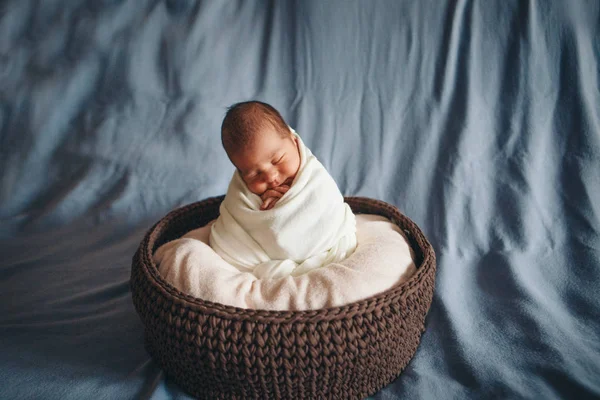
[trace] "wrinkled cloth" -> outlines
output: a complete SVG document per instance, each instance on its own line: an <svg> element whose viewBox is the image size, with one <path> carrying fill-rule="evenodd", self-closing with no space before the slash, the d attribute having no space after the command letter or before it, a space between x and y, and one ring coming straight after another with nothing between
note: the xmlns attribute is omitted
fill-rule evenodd
<svg viewBox="0 0 600 400"><path fill-rule="evenodd" d="M251 273L241 271L226 262L207 245L212 222L158 248L154 255L159 271L166 281L183 292L202 299L235 307L268 310L310 310L345 305L380 293L406 281L415 273L414 254L398 227L382 216L370 215L356 215L358 245L353 254L342 261L318 268L300 276L289 276L279 279L259 279Z"/></svg>
<svg viewBox="0 0 600 400"><path fill-rule="evenodd" d="M436 251L438 265L433 302L417 353L397 380L368 399L600 399L600 22L600 1L355 0L291 1L102 0L70 1L3 0L0 11L0 399L80 400L85 399L192 400L144 350L144 328L133 305L130 292L131 260L147 230L170 210L225 193L234 169L221 146L219 131L226 108L235 102L258 99L277 108L336 181L342 194L382 200L395 206L419 226Z"/></svg>
<svg viewBox="0 0 600 400"><path fill-rule="evenodd" d="M220 216L212 226L209 243L216 253L227 262L243 272L249 272L262 279L297 276L324 265L340 261L350 255L356 247L356 224L355 217L339 190L335 182L324 167L305 145L297 134L291 130L298 140L298 146L300 153L300 166L290 188L270 210L261 210L262 199L250 191L238 172L234 172L225 198L220 207Z"/></svg>

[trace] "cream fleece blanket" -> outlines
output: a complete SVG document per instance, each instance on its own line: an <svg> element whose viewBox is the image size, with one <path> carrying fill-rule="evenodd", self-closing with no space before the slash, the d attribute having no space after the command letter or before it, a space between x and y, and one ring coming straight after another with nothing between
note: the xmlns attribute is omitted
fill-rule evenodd
<svg viewBox="0 0 600 400"><path fill-rule="evenodd" d="M304 144L298 135L290 128L291 132L298 138L300 157L300 167L290 188L271 210L259 210L262 202L259 196L249 190L238 172L234 173L224 200L220 207L220 216L212 227L209 244L224 260L242 272L250 272L262 279L297 276L324 265L342 260L352 253L356 246L356 225L355 218L350 208L346 203L335 182L323 166Z"/></svg>
<svg viewBox="0 0 600 400"><path fill-rule="evenodd" d="M259 279L250 272L242 272L226 262L207 245L212 223L188 233L181 238L165 244L155 251L154 260L158 266L159 271L166 281L183 292L205 300L241 308L272 310L309 310L339 306L364 299L384 291L409 279L415 273L414 256L401 231L397 226L381 216L367 215L356 215L358 246L352 255L338 263L333 263L299 276L289 276L278 279Z"/></svg>

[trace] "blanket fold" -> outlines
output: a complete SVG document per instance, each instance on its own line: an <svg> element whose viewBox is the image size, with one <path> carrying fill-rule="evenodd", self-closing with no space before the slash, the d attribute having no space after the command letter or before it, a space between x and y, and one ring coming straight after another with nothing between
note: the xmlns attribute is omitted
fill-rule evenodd
<svg viewBox="0 0 600 400"><path fill-rule="evenodd" d="M291 130L297 138L300 155L300 168L290 188L271 210L259 210L262 203L261 198L249 190L238 172L234 173L224 200L220 207L220 216L211 228L210 245L224 260L242 272L250 272L262 279L279 278L289 276L297 276L324 265L339 261L349 256L356 247L356 222L355 217L339 190L335 182L323 166L304 144L295 131Z"/></svg>

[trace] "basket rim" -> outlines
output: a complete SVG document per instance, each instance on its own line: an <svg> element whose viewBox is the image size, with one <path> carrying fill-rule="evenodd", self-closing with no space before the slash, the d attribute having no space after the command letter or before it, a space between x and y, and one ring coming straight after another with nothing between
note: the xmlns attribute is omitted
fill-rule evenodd
<svg viewBox="0 0 600 400"><path fill-rule="evenodd" d="M150 287L174 303L190 312L213 315L224 319L253 322L285 323L296 322L308 323L346 319L381 309L395 300L407 297L419 288L421 283L432 273L435 277L436 261L434 249L421 230L412 220L400 212L397 207L383 201L360 196L346 196L344 201L364 206L391 211L393 215L392 222L397 225L400 220L406 225L402 230L412 236L411 245L418 245L423 256L420 264L416 265L417 271L407 281L364 299L338 306L313 310L275 310L247 309L209 301L182 292L164 279L160 273L153 259L152 249L163 227L174 218L187 213L192 213L200 206L221 203L225 195L211 197L179 207L169 212L152 226L146 233L134 257L132 268L140 268ZM132 285L136 285L135 280L132 279Z"/></svg>

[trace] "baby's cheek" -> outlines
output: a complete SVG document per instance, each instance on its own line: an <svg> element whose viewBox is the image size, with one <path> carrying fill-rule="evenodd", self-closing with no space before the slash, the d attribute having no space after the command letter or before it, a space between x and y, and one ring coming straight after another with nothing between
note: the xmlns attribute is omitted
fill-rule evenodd
<svg viewBox="0 0 600 400"><path fill-rule="evenodd" d="M258 195L263 194L266 189L265 185L259 184L253 183L255 184L251 184L247 187L251 190L250 191Z"/></svg>
<svg viewBox="0 0 600 400"><path fill-rule="evenodd" d="M298 168L297 166L289 164L287 169L286 174L288 177L294 177L297 172Z"/></svg>

